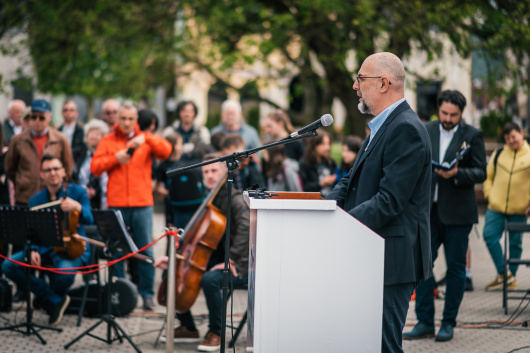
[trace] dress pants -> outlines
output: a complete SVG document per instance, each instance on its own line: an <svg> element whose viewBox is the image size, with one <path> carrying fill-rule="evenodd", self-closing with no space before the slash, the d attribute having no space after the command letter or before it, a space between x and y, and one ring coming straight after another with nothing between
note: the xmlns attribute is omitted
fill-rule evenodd
<svg viewBox="0 0 530 353"><path fill-rule="evenodd" d="M381 352L385 353L403 353L402 344L402 333L405 325L410 299L416 285L414 282L405 283L392 285L384 285L383 302L382 338Z"/></svg>
<svg viewBox="0 0 530 353"><path fill-rule="evenodd" d="M439 219L436 204L432 208L430 220L431 224L431 243L433 264L437 257L439 248L443 243L444 247L447 265L446 280L446 288L445 303L442 323L447 323L456 327L456 319L458 312L465 290L465 279L466 255L468 247L468 237L473 225L459 226L449 226L442 223ZM418 320L423 323L430 326L434 325L435 306L434 305L434 293L435 281L433 276L430 279L420 282L416 290L416 302L415 309Z"/></svg>

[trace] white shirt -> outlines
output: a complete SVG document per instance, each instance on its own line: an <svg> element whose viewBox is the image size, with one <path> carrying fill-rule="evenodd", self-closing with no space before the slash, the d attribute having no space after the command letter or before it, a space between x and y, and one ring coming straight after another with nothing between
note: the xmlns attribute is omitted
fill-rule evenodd
<svg viewBox="0 0 530 353"><path fill-rule="evenodd" d="M72 145L73 137L75 130L76 124L74 123L70 125L67 125L65 124L62 129L62 133L66 136L69 142L70 146Z"/></svg>
<svg viewBox="0 0 530 353"><path fill-rule="evenodd" d="M13 130L15 136L22 132L23 128L23 126L22 125L16 126L14 122L9 118L8 117L8 122L11 126Z"/></svg>
<svg viewBox="0 0 530 353"><path fill-rule="evenodd" d="M449 145L458 129L458 125L456 125L452 130L448 131L444 129L441 122L439 126L440 130L440 134L439 155L439 163L441 164L442 163ZM433 201L437 203L438 193L438 182L435 186L434 198Z"/></svg>

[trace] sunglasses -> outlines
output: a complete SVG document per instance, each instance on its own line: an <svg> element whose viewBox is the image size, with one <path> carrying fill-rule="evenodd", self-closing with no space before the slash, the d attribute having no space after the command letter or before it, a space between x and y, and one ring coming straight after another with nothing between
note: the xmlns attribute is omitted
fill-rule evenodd
<svg viewBox="0 0 530 353"><path fill-rule="evenodd" d="M45 173L50 173L52 171L57 172L63 168L61 167L55 167L53 168L43 169L42 172Z"/></svg>
<svg viewBox="0 0 530 353"><path fill-rule="evenodd" d="M109 115L113 114L117 114L118 112L117 110L114 110L110 111L104 111L104 114Z"/></svg>
<svg viewBox="0 0 530 353"><path fill-rule="evenodd" d="M46 120L46 116L42 115L36 115L32 114L31 116L30 114L30 118L33 120L35 120L40 119L38 120L42 121Z"/></svg>

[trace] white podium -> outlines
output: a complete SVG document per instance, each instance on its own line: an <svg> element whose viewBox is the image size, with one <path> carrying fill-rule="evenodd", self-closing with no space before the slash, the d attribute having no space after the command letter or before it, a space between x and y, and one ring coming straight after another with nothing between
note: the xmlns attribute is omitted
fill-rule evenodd
<svg viewBox="0 0 530 353"><path fill-rule="evenodd" d="M379 236L337 206L335 201L287 199L254 199L245 194L245 199L250 209L249 289L247 349L256 353L337 352L381 352L381 345L384 257L384 239Z"/></svg>

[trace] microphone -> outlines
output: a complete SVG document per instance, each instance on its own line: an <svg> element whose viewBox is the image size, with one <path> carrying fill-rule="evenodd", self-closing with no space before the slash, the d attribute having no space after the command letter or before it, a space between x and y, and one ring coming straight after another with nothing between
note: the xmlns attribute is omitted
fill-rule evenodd
<svg viewBox="0 0 530 353"><path fill-rule="evenodd" d="M288 137L293 138L297 136L302 135L308 132L313 131L321 127L322 126L329 126L333 123L333 119L332 115L328 114L325 114L318 120L308 125L297 131L290 134Z"/></svg>

